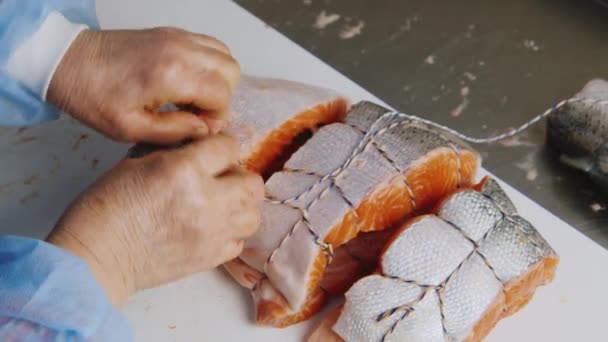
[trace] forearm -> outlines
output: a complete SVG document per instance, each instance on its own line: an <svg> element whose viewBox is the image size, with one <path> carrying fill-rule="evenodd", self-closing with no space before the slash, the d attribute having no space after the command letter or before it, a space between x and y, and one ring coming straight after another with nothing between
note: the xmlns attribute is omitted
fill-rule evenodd
<svg viewBox="0 0 608 342"><path fill-rule="evenodd" d="M76 36L86 27L97 28L94 0L0 0L0 72L0 107L4 109L0 114L0 125L15 126L34 124L58 118L58 110L46 102L48 87L58 64Z"/></svg>

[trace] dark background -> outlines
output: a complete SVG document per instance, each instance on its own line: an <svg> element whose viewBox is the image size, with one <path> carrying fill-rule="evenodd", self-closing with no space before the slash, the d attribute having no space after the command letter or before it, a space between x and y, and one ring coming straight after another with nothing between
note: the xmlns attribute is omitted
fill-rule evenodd
<svg viewBox="0 0 608 342"><path fill-rule="evenodd" d="M474 136L489 136L519 125L557 102L578 92L592 78L608 78L608 10L597 1L553 0L538 1L528 0L495 1L467 0L458 1L404 0L236 0L239 4L374 94L401 111L426 117ZM476 146L484 158L484 167L602 245L608 248L608 195L600 193L583 174L559 164L554 153L545 144L545 122L535 126L517 139L496 145ZM326 18L334 14L334 22L324 25L315 25L323 12Z"/></svg>

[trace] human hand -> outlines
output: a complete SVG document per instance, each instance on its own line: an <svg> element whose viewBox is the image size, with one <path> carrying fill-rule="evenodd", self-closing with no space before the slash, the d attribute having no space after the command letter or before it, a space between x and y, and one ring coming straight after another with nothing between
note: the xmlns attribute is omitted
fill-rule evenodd
<svg viewBox="0 0 608 342"><path fill-rule="evenodd" d="M146 142L160 144L170 144L207 135L210 131L217 132L229 113L231 97L240 77L239 66L223 43L211 37L173 28L157 28L144 30L82 31L68 50L52 78L47 95L48 100L77 119L115 140L127 142ZM158 113L159 107L168 103L195 108L198 116L187 110Z"/></svg>
<svg viewBox="0 0 608 342"><path fill-rule="evenodd" d="M124 160L81 195L67 210L49 236L48 241L85 259L112 302L119 308L133 291L157 286L193 273L210 269L238 256L243 249L243 240L254 234L260 223L259 201L263 200L264 188L262 178L237 167L239 154L238 143L232 138L219 134L174 150L155 152L142 158Z"/></svg>

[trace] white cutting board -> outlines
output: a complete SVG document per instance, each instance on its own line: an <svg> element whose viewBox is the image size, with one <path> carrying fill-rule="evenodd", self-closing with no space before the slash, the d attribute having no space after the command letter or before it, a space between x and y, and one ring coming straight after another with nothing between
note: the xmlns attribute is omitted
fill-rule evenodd
<svg viewBox="0 0 608 342"><path fill-rule="evenodd" d="M19 132L12 130L0 129L0 233L17 233L40 237L46 234L67 203L91 181L124 155L126 146L112 143L65 120ZM355 101L364 99L382 102L230 1L224 0L97 0L98 14L103 28L137 28L155 26L175 26L216 36L227 43L247 73L297 80L336 89L351 97ZM512 188L505 186L523 216L533 223L562 258L555 282L539 290L531 303L515 316L502 321L489 337L487 341L606 341L605 327L608 296L605 291L608 283L608 252ZM175 283L137 294L124 310L132 324L137 341L298 341L309 332L313 325L305 323L286 329L256 327L252 321L252 303L248 294L236 285L221 270L193 276ZM75 145L84 131L88 138Z"/></svg>
<svg viewBox="0 0 608 342"><path fill-rule="evenodd" d="M490 336L488 341L583 341L608 340L604 324L608 324L606 313L608 306L608 252L515 190L507 188L521 213L536 226L561 257L561 261L555 282L549 286L541 289L530 304L514 317L504 320ZM152 0L105 0L99 4L99 16L104 27L142 27L156 25L172 25L217 36L228 44L246 72L303 81L336 89L356 100L364 99L379 100L233 3L221 0L213 1L189 0L176 1ZM306 324L283 330L256 327L251 323L252 307L250 297L218 271L213 274L199 275L170 286L140 294L126 311L133 324L140 341L164 341L173 339L181 341L214 340L233 341L298 340L310 327Z"/></svg>

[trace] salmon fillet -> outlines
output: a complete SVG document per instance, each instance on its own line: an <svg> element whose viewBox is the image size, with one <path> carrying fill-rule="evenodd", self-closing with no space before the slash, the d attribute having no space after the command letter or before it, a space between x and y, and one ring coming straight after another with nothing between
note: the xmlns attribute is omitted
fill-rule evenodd
<svg viewBox="0 0 608 342"><path fill-rule="evenodd" d="M355 281L373 272L377 266L378 259L384 247L394 232L397 227L393 227L382 231L364 232L335 250L330 264L326 268L320 286L327 295L334 296L341 295L353 285Z"/></svg>
<svg viewBox="0 0 608 342"><path fill-rule="evenodd" d="M353 107L346 117L345 122L326 125L320 129L286 161L281 171L275 172L266 182L267 199L262 206L263 223L256 235L246 241L244 250L239 261L226 265L228 270L240 284L252 290L256 312L256 320L259 324L283 327L307 319L321 308L329 294L341 294L358 278L367 273L363 264L349 261L347 251L338 249L362 232L383 231L413 212L427 210L440 199L460 187L470 186L479 164L479 157L470 147L450 136L409 117L363 101ZM332 260L338 261L330 273L325 272Z"/></svg>
<svg viewBox="0 0 608 342"><path fill-rule="evenodd" d="M243 75L233 96L232 105L233 116L230 124L225 131L239 139L241 151L241 164L248 170L261 174L266 179L276 170L280 170L285 161L306 139L321 126L343 120L346 115L349 105L348 100L335 91L306 84L279 79L266 78ZM251 290L256 285L259 293L267 287L262 281L263 275L238 258L224 264L225 269L239 284Z"/></svg>
<svg viewBox="0 0 608 342"><path fill-rule="evenodd" d="M309 342L326 341L480 341L489 333L499 320L518 311L532 298L536 288L551 281L558 263L557 255L529 222L519 216L513 204L496 181L486 178L473 189L463 189L445 198L435 209L433 214L416 217L397 230L383 251L378 271L357 281L346 293L345 305L329 314L310 338Z"/></svg>
<svg viewBox="0 0 608 342"><path fill-rule="evenodd" d="M274 163L280 163L278 159L297 137L308 131L315 131L318 127L344 119L349 105L347 100L336 92L331 90L291 81L276 79L243 76L234 94L232 102L233 118L226 132L235 136L240 140L241 150L241 161L245 168L260 174L267 174Z"/></svg>
<svg viewBox="0 0 608 342"><path fill-rule="evenodd" d="M349 106L349 100L332 90L311 85L285 80L242 75L233 95L231 105L232 117L227 127L222 127L224 132L235 137L239 140L241 153L240 160L241 165L250 171L255 172L267 177L276 170L280 170L286 158L298 148L316 130L323 125L344 120ZM140 157L160 149L183 146L186 141L170 147L147 144L136 144L127 155L132 158ZM183 110L200 115L200 110L192 106L170 104L163 107L164 111Z"/></svg>

